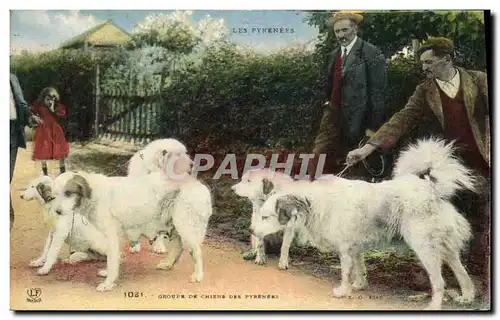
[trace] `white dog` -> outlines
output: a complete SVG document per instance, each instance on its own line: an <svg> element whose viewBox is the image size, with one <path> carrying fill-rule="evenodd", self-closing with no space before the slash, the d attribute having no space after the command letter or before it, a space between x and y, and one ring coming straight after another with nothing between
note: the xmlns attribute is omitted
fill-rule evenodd
<svg viewBox="0 0 500 320"><path fill-rule="evenodd" d="M177 150L179 154L186 154L187 152L186 147L177 140L169 138L167 139L160 139L152 141L141 150L140 150L133 155L129 161L128 168L128 176L135 177L143 176L155 172L160 172L163 168L168 150ZM163 233L158 234L153 242L152 250L156 253L164 254L166 251L165 243L166 235ZM140 242L131 243L129 251L133 253L141 252Z"/></svg>
<svg viewBox="0 0 500 320"><path fill-rule="evenodd" d="M463 294L455 299L460 302L469 303L474 299L474 286L460 259L460 252L471 236L469 223L449 202L450 197L460 189L474 189L474 179L469 172L453 154L452 144L447 145L441 140L430 139L421 141L402 152L396 163L392 180L376 183L338 178L332 180L316 181L300 191L285 191L274 194L263 204L258 222L254 224L253 231L256 236L261 237L282 230L297 232L302 243L308 243L323 251L339 250L342 270L341 285L333 289L333 296L340 297L349 295L352 289L361 290L367 286L366 273L362 254L367 246L401 235L418 256L429 275L434 295L427 309L440 309L444 292L444 283L441 272L441 265L443 261L449 265L457 278ZM351 272L354 268L354 283L351 285Z"/></svg>
<svg viewBox="0 0 500 320"><path fill-rule="evenodd" d="M169 233L171 247L166 258L156 267L160 269L169 269L177 262L184 248L188 249L195 263L195 270L191 277L191 282L199 282L203 277L203 266L201 254L201 244L204 239L209 218L212 213L211 195L207 187L188 175L193 161L181 150L168 150L165 156L166 163L165 170L138 177L109 177L94 174L69 172L60 175L54 180L55 211L63 215L81 212L105 234L109 242L106 271L100 272L100 276L106 276L106 280L97 287L99 291L112 290L119 273L120 235L123 229L130 239L143 235L153 240L160 231Z"/></svg>
<svg viewBox="0 0 500 320"><path fill-rule="evenodd" d="M230 187L238 196L247 198L251 201L252 207L251 226L253 226L262 205L272 193L282 189L286 186L293 184L293 179L287 174L266 169L253 169L244 173L240 182ZM282 237L280 233L268 235L264 238L259 238L252 234L251 237L251 249L242 257L246 260L255 259L255 263L261 265L266 263L266 256L265 247L275 245L281 243L281 251L279 263L279 268L283 270L288 269L288 256L289 248L294 237L294 234L285 233Z"/></svg>
<svg viewBox="0 0 500 320"><path fill-rule="evenodd" d="M160 139L152 141L141 150L135 153L131 158L128 165L128 176L137 177L143 176L155 172L159 172L163 170L166 156L176 153L180 156L187 153L186 147L179 140L169 138L167 139Z"/></svg>
<svg viewBox="0 0 500 320"><path fill-rule="evenodd" d="M38 275L45 275L49 273L52 267L57 260L61 247L65 241L70 247L71 254L67 262L72 263L91 260L104 260L106 251L106 240L103 234L99 231L82 216L78 214L72 215L59 216L51 210L53 201L52 192L52 179L48 176L41 176L31 181L28 186L21 195L21 199L28 201L37 199L42 205L44 221L51 227L42 253L40 257L30 262L30 267L41 267L38 271Z"/></svg>

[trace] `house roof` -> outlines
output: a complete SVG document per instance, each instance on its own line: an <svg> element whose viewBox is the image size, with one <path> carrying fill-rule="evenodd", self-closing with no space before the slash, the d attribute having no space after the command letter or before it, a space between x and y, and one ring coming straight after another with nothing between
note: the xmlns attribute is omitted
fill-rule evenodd
<svg viewBox="0 0 500 320"><path fill-rule="evenodd" d="M102 43L91 43L93 42L88 40L91 36L106 26L110 25L120 32L127 38L131 39L130 34L118 26L111 20L108 20L90 29L85 32L70 39L65 42L61 45L61 48L68 48L81 45L88 41L90 45L97 45ZM107 45L118 45L123 44L123 41L119 41L107 40Z"/></svg>

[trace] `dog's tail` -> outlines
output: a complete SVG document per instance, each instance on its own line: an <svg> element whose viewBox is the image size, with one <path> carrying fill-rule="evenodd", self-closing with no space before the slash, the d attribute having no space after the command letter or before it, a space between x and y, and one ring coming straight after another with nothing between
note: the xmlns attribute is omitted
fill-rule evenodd
<svg viewBox="0 0 500 320"><path fill-rule="evenodd" d="M454 141L447 143L441 139L432 137L425 139L419 140L414 144L409 145L406 149L401 152L394 166L393 176L398 177L411 174L419 176L420 178L429 180L433 185L440 198L446 199L450 199L457 191L467 189L467 190L476 191L476 179L473 175L471 170L467 168L455 154L456 149L454 145Z"/></svg>

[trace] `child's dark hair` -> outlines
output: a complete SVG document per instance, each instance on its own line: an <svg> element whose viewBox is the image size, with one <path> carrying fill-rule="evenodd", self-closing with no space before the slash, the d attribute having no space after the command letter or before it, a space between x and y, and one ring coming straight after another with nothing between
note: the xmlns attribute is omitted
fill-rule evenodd
<svg viewBox="0 0 500 320"><path fill-rule="evenodd" d="M417 52L417 55L420 56L424 52L431 49L433 50L433 54L438 57L442 57L448 54L453 58L454 56L454 47L453 42L449 39L442 37L432 37L427 40Z"/></svg>
<svg viewBox="0 0 500 320"><path fill-rule="evenodd" d="M54 97L56 102L60 102L60 96L58 92L55 88L51 87L47 87L43 89L42 89L38 97L38 102L43 103L44 100L46 96L52 96Z"/></svg>

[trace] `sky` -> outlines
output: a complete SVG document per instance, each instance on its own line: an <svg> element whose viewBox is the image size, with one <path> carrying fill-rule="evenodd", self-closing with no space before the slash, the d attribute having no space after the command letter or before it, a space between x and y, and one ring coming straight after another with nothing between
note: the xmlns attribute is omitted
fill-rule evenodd
<svg viewBox="0 0 500 320"><path fill-rule="evenodd" d="M168 10L42 10L11 10L10 34L11 48L11 53L16 54L22 50L37 51L49 50L55 48L63 42L79 34L100 23L110 19L117 25L129 33L136 24L142 21L151 14L173 12ZM317 28L310 26L303 20L308 14L300 11L279 11L241 10L237 11L223 10L196 10L191 17L194 23L209 15L215 19L223 19L230 33L231 40L236 43L251 46L260 51L267 51L298 44L309 44L314 41L318 33ZM284 32L279 34L263 34L256 28L276 28L283 28Z"/></svg>

